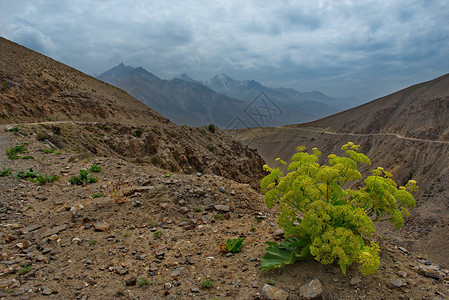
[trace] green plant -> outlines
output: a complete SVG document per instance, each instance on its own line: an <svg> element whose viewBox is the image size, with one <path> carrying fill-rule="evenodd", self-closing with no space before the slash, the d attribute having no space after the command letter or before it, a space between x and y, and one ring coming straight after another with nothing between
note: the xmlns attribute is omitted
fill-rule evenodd
<svg viewBox="0 0 449 300"><path fill-rule="evenodd" d="M215 133L216 127L215 125L211 123L210 125L209 123L208 129L211 133Z"/></svg>
<svg viewBox="0 0 449 300"><path fill-rule="evenodd" d="M252 227L251 225L250 231L255 232L257 231L257 228L253 225Z"/></svg>
<svg viewBox="0 0 449 300"><path fill-rule="evenodd" d="M234 253L239 252L242 246L243 246L243 242L244 238L243 237L239 238L233 239L228 239L225 244L221 244L219 248L223 251L221 252L227 253L229 252Z"/></svg>
<svg viewBox="0 0 449 300"><path fill-rule="evenodd" d="M17 155L26 151L26 147L24 147L28 144L25 142L20 143L22 144L9 148L6 149L6 154L9 160L10 159L17 159L21 158Z"/></svg>
<svg viewBox="0 0 449 300"><path fill-rule="evenodd" d="M224 218L224 216L222 214L218 213L216 215L215 213L214 219L219 220L223 220Z"/></svg>
<svg viewBox="0 0 449 300"><path fill-rule="evenodd" d="M267 284L271 285L275 285L275 280L272 278L268 278L266 282L267 282Z"/></svg>
<svg viewBox="0 0 449 300"><path fill-rule="evenodd" d="M97 240L94 239L90 239L88 243L90 245L88 246L92 246L96 244L97 244Z"/></svg>
<svg viewBox="0 0 449 300"><path fill-rule="evenodd" d="M153 234L154 237L156 238L160 238L162 235L162 231L158 230L160 231L155 231Z"/></svg>
<svg viewBox="0 0 449 300"><path fill-rule="evenodd" d="M265 242L269 245L261 263L261 271L281 267L299 260L313 258L324 264L337 262L343 273L347 273L345 268L355 262L359 263L359 269L363 275L373 274L379 267L378 245L371 241L369 246L365 244L364 238L369 238L374 232L373 221L389 221L399 229L408 215L408 208L413 207L415 203L411 192L417 190L416 182L411 180L403 187L398 188L395 182L391 179L392 175L381 168L373 169L373 176L368 176L356 189L346 188L349 183L363 178L357 168L358 164L371 164L368 157L358 152L359 146L349 143L342 147L348 157L342 157L332 154L328 156L328 165L317 163L320 152L315 147L312 154L307 154L305 147L299 146L288 167L289 174L283 176L280 168L272 169L267 166L263 167L270 173L260 182L267 206L271 208L279 201L279 211L278 224L284 229L286 238L280 245L274 242ZM281 164L287 164L278 159Z"/></svg>
<svg viewBox="0 0 449 300"><path fill-rule="evenodd" d="M10 132L12 132L16 135L20 134L23 135L24 135L24 132L22 131L23 130L17 127L13 127L7 130Z"/></svg>
<svg viewBox="0 0 449 300"><path fill-rule="evenodd" d="M97 180L97 178L95 176L89 175L87 170L80 169L79 171L79 175L73 176L69 179L69 183L79 185L86 185L91 183L95 183Z"/></svg>
<svg viewBox="0 0 449 300"><path fill-rule="evenodd" d="M94 193L92 194L92 198L98 198L103 196L105 194L102 192L98 193Z"/></svg>
<svg viewBox="0 0 449 300"><path fill-rule="evenodd" d="M38 141L42 141L48 139L48 134L44 132L38 132L36 136L36 137Z"/></svg>
<svg viewBox="0 0 449 300"><path fill-rule="evenodd" d="M213 287L213 279L208 277L206 278L205 278L201 281L200 286L203 288L208 288L206 289Z"/></svg>
<svg viewBox="0 0 449 300"><path fill-rule="evenodd" d="M159 158L155 155L154 154L151 158L151 162L153 165L157 165L161 163L160 162Z"/></svg>
<svg viewBox="0 0 449 300"><path fill-rule="evenodd" d="M94 163L88 171L93 172L97 172L95 173L100 172L102 171L102 168L99 166L95 164Z"/></svg>
<svg viewBox="0 0 449 300"><path fill-rule="evenodd" d="M10 168L2 168L2 170L0 172L0 177L5 177L11 175L11 174L13 170Z"/></svg>
<svg viewBox="0 0 449 300"><path fill-rule="evenodd" d="M31 271L32 267L31 265L26 264L24 265L19 269L17 273L19 274L17 275L23 275Z"/></svg>
<svg viewBox="0 0 449 300"><path fill-rule="evenodd" d="M142 129L138 128L131 134L134 136L139 138L141 137L143 132Z"/></svg>
<svg viewBox="0 0 449 300"><path fill-rule="evenodd" d="M20 170L13 175L16 177L22 179L36 178L39 174L31 168L27 169L29 170Z"/></svg>
<svg viewBox="0 0 449 300"><path fill-rule="evenodd" d="M34 179L30 179L38 185L44 185L44 184L53 182L57 180L58 178L58 176L56 175L50 176L42 175L38 174Z"/></svg>
<svg viewBox="0 0 449 300"><path fill-rule="evenodd" d="M137 283L139 287L146 286L148 286L150 284L150 280L144 277L140 277L137 279Z"/></svg>
<svg viewBox="0 0 449 300"><path fill-rule="evenodd" d="M202 212L202 208L199 206L197 206L194 208L195 212Z"/></svg>
<svg viewBox="0 0 449 300"><path fill-rule="evenodd" d="M42 153L43 152L46 154L50 154L54 152L57 148L54 148L50 149L42 149Z"/></svg>

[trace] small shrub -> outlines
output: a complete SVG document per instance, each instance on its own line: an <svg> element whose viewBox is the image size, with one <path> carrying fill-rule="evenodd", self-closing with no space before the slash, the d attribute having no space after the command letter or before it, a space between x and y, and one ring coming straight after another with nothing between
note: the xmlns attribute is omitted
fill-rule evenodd
<svg viewBox="0 0 449 300"><path fill-rule="evenodd" d="M95 164L94 163L88 171L97 173L102 171L102 168L99 166Z"/></svg>
<svg viewBox="0 0 449 300"><path fill-rule="evenodd" d="M211 133L215 133L216 127L215 125L211 123L210 125L209 123L208 129Z"/></svg>
<svg viewBox="0 0 449 300"><path fill-rule="evenodd" d="M24 135L24 133L20 128L16 127L13 127L7 130L10 132L12 132L16 135L21 134L19 135Z"/></svg>
<svg viewBox="0 0 449 300"><path fill-rule="evenodd" d="M222 214L218 213L219 214L215 214L214 219L219 220L224 220L224 216Z"/></svg>
<svg viewBox="0 0 449 300"><path fill-rule="evenodd" d="M142 129L139 128L135 130L132 134L134 136L139 138L141 137L143 132Z"/></svg>
<svg viewBox="0 0 449 300"><path fill-rule="evenodd" d="M6 149L6 154L8 158L14 160L14 159L18 159L21 158L17 155L26 151L26 147L24 147L28 144L25 142L20 143L22 144L9 148Z"/></svg>
<svg viewBox="0 0 449 300"><path fill-rule="evenodd" d="M4 177L9 176L11 175L13 170L10 168L3 168L0 172L0 177Z"/></svg>
<svg viewBox="0 0 449 300"><path fill-rule="evenodd" d="M92 240L89 240L89 246L93 246L93 245L97 244L97 240L94 239L90 239Z"/></svg>
<svg viewBox="0 0 449 300"><path fill-rule="evenodd" d="M44 184L53 182L59 179L57 175L49 176L51 177L44 175L39 175L32 179L33 183L34 182L38 185L44 185Z"/></svg>
<svg viewBox="0 0 449 300"><path fill-rule="evenodd" d="M53 148L51 149L42 149L42 152L46 154L50 154L54 152L57 148Z"/></svg>
<svg viewBox="0 0 449 300"><path fill-rule="evenodd" d="M154 237L156 238L160 238L162 235L162 231L155 231L153 234Z"/></svg>
<svg viewBox="0 0 449 300"><path fill-rule="evenodd" d="M36 138L39 141L43 141L47 139L48 139L48 134L44 132L38 132Z"/></svg>
<svg viewBox="0 0 449 300"><path fill-rule="evenodd" d="M159 158L155 155L154 154L151 158L151 163L154 165L159 165L160 163L160 162Z"/></svg>
<svg viewBox="0 0 449 300"><path fill-rule="evenodd" d="M243 242L244 238L242 237L240 238L232 239L228 239L225 244L220 245L220 250L221 248L222 252L227 253L229 252L234 253L239 252L242 246L243 246Z"/></svg>
<svg viewBox="0 0 449 300"><path fill-rule="evenodd" d="M101 192L102 193L96 193L92 194L92 198L98 198L103 196L105 194Z"/></svg>
<svg viewBox="0 0 449 300"><path fill-rule="evenodd" d="M148 286L150 284L150 280L144 277L140 277L137 279L137 283L139 287L146 286Z"/></svg>
<svg viewBox="0 0 449 300"><path fill-rule="evenodd" d="M80 169L79 171L79 175L73 176L69 179L69 183L73 184L74 185L85 185L97 182L97 178L96 177L92 175L88 175L88 171L86 170Z"/></svg>
<svg viewBox="0 0 449 300"><path fill-rule="evenodd" d="M268 283L266 284L273 285L274 287L275 283L275 280L272 278L268 278L266 282Z"/></svg>
<svg viewBox="0 0 449 300"><path fill-rule="evenodd" d="M26 264L24 265L19 269L17 273L19 274L17 275L24 275L31 271L32 267L33 266L29 265Z"/></svg>
<svg viewBox="0 0 449 300"><path fill-rule="evenodd" d="M199 206L197 206L194 208L195 212L199 212L197 213L202 212L202 208Z"/></svg>
<svg viewBox="0 0 449 300"><path fill-rule="evenodd" d="M129 192L132 191L132 188L134 184L133 182L129 182L125 180L121 179L119 179L119 181L113 184L112 189L111 187L108 191L109 195L114 199L117 204L122 204L126 202L127 196L130 196Z"/></svg>
<svg viewBox="0 0 449 300"><path fill-rule="evenodd" d="M201 288L208 288L206 289L213 287L213 279L212 279L208 277L202 280L200 284Z"/></svg>
<svg viewBox="0 0 449 300"><path fill-rule="evenodd" d="M22 179L36 178L39 174L31 168L27 169L29 170L20 170L16 173L13 175L16 177Z"/></svg>

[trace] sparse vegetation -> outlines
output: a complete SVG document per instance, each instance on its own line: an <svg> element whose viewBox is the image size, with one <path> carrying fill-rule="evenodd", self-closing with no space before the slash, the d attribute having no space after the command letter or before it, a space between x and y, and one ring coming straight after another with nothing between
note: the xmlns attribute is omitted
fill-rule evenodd
<svg viewBox="0 0 449 300"><path fill-rule="evenodd" d="M134 131L133 131L132 135L138 138L139 138L141 137L143 133L142 129L138 128Z"/></svg>
<svg viewBox="0 0 449 300"><path fill-rule="evenodd" d="M85 185L97 182L97 177L96 177L92 175L88 174L88 170L79 169L79 175L73 176L69 179L69 183L76 185Z"/></svg>
<svg viewBox="0 0 449 300"><path fill-rule="evenodd" d="M137 283L139 287L146 286L148 286L150 284L150 280L145 277L140 277L137 279Z"/></svg>
<svg viewBox="0 0 449 300"><path fill-rule="evenodd" d="M16 174L15 172L14 176L21 179L27 179L37 184L38 185L44 185L44 184L53 182L59 179L57 175L49 176L41 174L37 172L31 168L27 169L29 170L19 170Z"/></svg>
<svg viewBox="0 0 449 300"><path fill-rule="evenodd" d="M12 174L13 169L9 168L2 168L2 170L0 172L0 177L4 177L9 176Z"/></svg>
<svg viewBox="0 0 449 300"><path fill-rule="evenodd" d="M359 264L359 269L363 275L373 274L379 267L378 245L371 241L369 246L365 244L364 238L369 238L374 232L373 221L389 221L399 229L404 222L404 217L408 217L408 209L414 206L415 202L411 193L417 190L416 181L410 180L405 187L397 187L396 183L391 179L392 175L381 168L374 169L371 176L367 177L358 189L343 189L346 183L363 178L357 168L358 164L371 164L368 157L358 152L359 146L349 143L342 147L348 157L342 157L332 154L328 156L328 165L321 165L317 162L321 152L314 148L312 154L307 153L305 147L299 146L288 167L289 173L284 176L280 168L272 169L267 166L263 167L270 173L261 182L262 191L265 192L265 202L271 209L279 200L279 211L278 224L284 229L286 238L280 245L274 242L265 242L269 245L261 263L261 271L281 267L299 260L313 258L324 264L337 263L345 274L346 268L355 262ZM278 160L281 164L286 165L284 161Z"/></svg>
<svg viewBox="0 0 449 300"><path fill-rule="evenodd" d="M48 134L44 132L38 132L36 136L36 139L39 141L43 141L47 139L48 139Z"/></svg>
<svg viewBox="0 0 449 300"><path fill-rule="evenodd" d="M159 165L160 163L160 162L159 158L155 155L154 154L151 158L151 163L154 165Z"/></svg>
<svg viewBox="0 0 449 300"><path fill-rule="evenodd" d="M89 169L88 171L98 173L98 172L102 172L102 167L99 166L95 164L93 164Z"/></svg>
<svg viewBox="0 0 449 300"><path fill-rule="evenodd" d="M18 270L17 274L20 275L24 275L31 271L32 270L32 266L27 264L24 265Z"/></svg>
<svg viewBox="0 0 449 300"><path fill-rule="evenodd" d="M195 212L199 212L197 213L202 212L202 208L199 206L197 206L194 208Z"/></svg>
<svg viewBox="0 0 449 300"><path fill-rule="evenodd" d="M214 219L219 220L224 220L224 216L222 214L218 213L214 215Z"/></svg>
<svg viewBox="0 0 449 300"><path fill-rule="evenodd" d="M213 287L213 279L208 277L202 280L200 284L201 288L205 288L207 289Z"/></svg>
<svg viewBox="0 0 449 300"><path fill-rule="evenodd" d="M220 245L220 250L221 248L222 252L227 253L229 252L234 253L239 252L241 248L243 245L244 238L242 237L240 238L232 239L228 239L225 244Z"/></svg>
<svg viewBox="0 0 449 300"><path fill-rule="evenodd" d="M216 127L215 125L211 123L212 124L209 124L207 128L208 128L208 129L211 133L215 133Z"/></svg>
<svg viewBox="0 0 449 300"><path fill-rule="evenodd" d="M103 194L105 193L99 192L101 193L96 193L92 194L92 198L99 198L105 195Z"/></svg>
<svg viewBox="0 0 449 300"><path fill-rule="evenodd" d="M24 147L28 144L25 142L20 143L22 144L9 148L6 149L6 154L8 158L12 160L21 158L21 157L17 155L26 151L26 147Z"/></svg>
<svg viewBox="0 0 449 300"><path fill-rule="evenodd" d="M160 238L162 235L162 231L158 230L159 231L155 231L153 234L154 237L156 238Z"/></svg>
<svg viewBox="0 0 449 300"><path fill-rule="evenodd" d="M97 240L95 239L90 239L88 243L90 245L88 246L92 246L96 244L97 244Z"/></svg>

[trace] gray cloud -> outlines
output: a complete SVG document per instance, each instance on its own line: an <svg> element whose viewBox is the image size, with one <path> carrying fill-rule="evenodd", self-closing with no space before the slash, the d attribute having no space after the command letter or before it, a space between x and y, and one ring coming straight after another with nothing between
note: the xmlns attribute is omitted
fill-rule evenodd
<svg viewBox="0 0 449 300"><path fill-rule="evenodd" d="M292 87L302 91L319 90L333 96L355 96L365 100L371 100L405 87L449 72L449 6L445 0L351 1L215 1L211 3L199 1L68 1L43 1L3 0L0 4L0 35L68 64L90 74L100 73L121 62L135 66L141 66L161 77L169 78L183 72L202 80L221 72L239 79L253 78L267 85Z"/></svg>

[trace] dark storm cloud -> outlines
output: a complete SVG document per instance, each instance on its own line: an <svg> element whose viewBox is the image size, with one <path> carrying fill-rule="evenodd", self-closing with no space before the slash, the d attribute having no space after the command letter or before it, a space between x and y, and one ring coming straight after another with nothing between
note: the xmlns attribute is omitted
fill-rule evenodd
<svg viewBox="0 0 449 300"><path fill-rule="evenodd" d="M0 4L0 35L68 64L90 74L100 73L121 62L128 65L141 66L161 77L168 78L184 72L198 79L204 79L222 72L238 79L253 78L267 85L292 87L304 91L319 90L333 96L355 96L367 101L405 87L449 72L449 4L444 0L422 1L415 0L383 1L225 1L202 2L198 1L40 1L2 0Z"/></svg>

